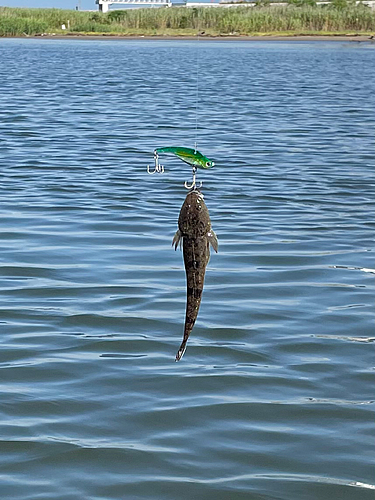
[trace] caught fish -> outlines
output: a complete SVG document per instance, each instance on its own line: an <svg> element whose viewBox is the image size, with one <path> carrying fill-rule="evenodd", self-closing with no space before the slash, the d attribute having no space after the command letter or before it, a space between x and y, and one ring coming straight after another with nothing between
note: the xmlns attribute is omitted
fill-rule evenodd
<svg viewBox="0 0 375 500"><path fill-rule="evenodd" d="M213 161L209 159L198 151L194 149L190 148L180 147L165 147L155 149L154 154L157 155L160 153L170 153L175 155L182 160L193 167L207 169L211 168L215 165Z"/></svg>
<svg viewBox="0 0 375 500"><path fill-rule="evenodd" d="M173 239L172 245L174 245L176 250L178 245L182 239L183 254L186 273L187 293L186 314L183 340L176 356L176 361L180 360L185 352L188 339L196 320L200 306L204 283L205 271L209 260L210 254L209 248L210 244L217 253L218 249L218 241L216 235L212 229L209 213L201 192L196 189L188 193L180 212L178 223L178 229Z"/></svg>

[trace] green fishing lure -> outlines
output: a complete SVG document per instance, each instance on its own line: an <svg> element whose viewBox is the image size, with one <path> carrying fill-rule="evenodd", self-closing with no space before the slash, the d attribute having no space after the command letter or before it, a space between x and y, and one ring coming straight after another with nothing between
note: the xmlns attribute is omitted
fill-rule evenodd
<svg viewBox="0 0 375 500"><path fill-rule="evenodd" d="M213 161L209 159L198 151L194 149L190 148L178 147L164 147L155 149L154 154L157 155L160 153L169 153L175 155L183 161L193 167L205 169L211 168L215 165Z"/></svg>

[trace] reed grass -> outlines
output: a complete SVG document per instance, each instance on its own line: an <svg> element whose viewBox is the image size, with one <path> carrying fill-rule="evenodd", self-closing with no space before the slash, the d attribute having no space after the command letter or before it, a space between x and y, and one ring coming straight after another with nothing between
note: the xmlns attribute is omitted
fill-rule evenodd
<svg viewBox="0 0 375 500"><path fill-rule="evenodd" d="M371 34L375 33L375 12L366 6L349 4L342 0L338 0L333 4L326 6L309 5L306 0L297 5L275 6L260 3L261 7L209 8L192 8L178 7L168 8L113 10L106 14L68 10L52 9L36 9L0 7L0 36L11 36L34 35L44 33L69 34L80 33L126 35L132 34L157 35L169 34L180 35L189 35L204 32L208 35L228 35L232 34L245 35L268 34L333 34L362 33ZM69 30L61 30L61 24L69 25Z"/></svg>

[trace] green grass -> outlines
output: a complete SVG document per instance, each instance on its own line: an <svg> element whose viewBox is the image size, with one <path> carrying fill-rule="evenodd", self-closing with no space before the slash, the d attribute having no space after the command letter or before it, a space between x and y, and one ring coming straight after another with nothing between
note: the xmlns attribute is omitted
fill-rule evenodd
<svg viewBox="0 0 375 500"><path fill-rule="evenodd" d="M11 36L34 35L43 33L72 34L153 35L195 35L199 32L203 32L207 35L235 35L278 34L282 35L325 34L375 34L375 11L361 4L357 6L344 0L334 0L334 4L327 6L310 5L312 0L290 0L294 3L284 7L268 5L267 0L259 0L259 7L213 8L190 8L178 7L168 8L113 10L106 14L89 12L80 12L72 10L11 8L0 7L0 36ZM68 26L69 21L70 30L61 30L62 23Z"/></svg>

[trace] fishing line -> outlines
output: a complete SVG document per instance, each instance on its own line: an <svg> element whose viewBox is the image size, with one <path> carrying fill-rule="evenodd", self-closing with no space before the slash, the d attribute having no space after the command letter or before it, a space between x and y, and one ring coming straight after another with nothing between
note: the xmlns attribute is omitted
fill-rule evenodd
<svg viewBox="0 0 375 500"><path fill-rule="evenodd" d="M197 7L195 11L196 18L194 15L192 20L196 19L197 37L196 45L195 62L196 75L195 80L195 142L194 149L185 147L175 146L159 147L154 150L154 166L153 171L147 164L147 171L149 174L164 173L164 166L159 163L159 154L163 153L175 155L183 161L192 167L193 180L191 184L185 183L185 187L190 190L198 189L202 184L197 185L196 180L196 174L197 168L204 169L208 169L213 167L215 163L197 150L198 132L199 106L200 93L199 82L200 54L200 10L203 7ZM194 116L193 118L194 107L192 111L190 130L190 140L193 138L194 132L192 133ZM192 103L194 100L194 83L192 80L191 85L191 89ZM191 58L193 61L194 54Z"/></svg>
<svg viewBox="0 0 375 500"><path fill-rule="evenodd" d="M197 13L197 36L196 59L196 91L195 116L196 114L195 121L195 151L197 151L198 128L198 114L199 92L199 51L200 31L199 33L200 25L199 9L198 7L196 11Z"/></svg>

